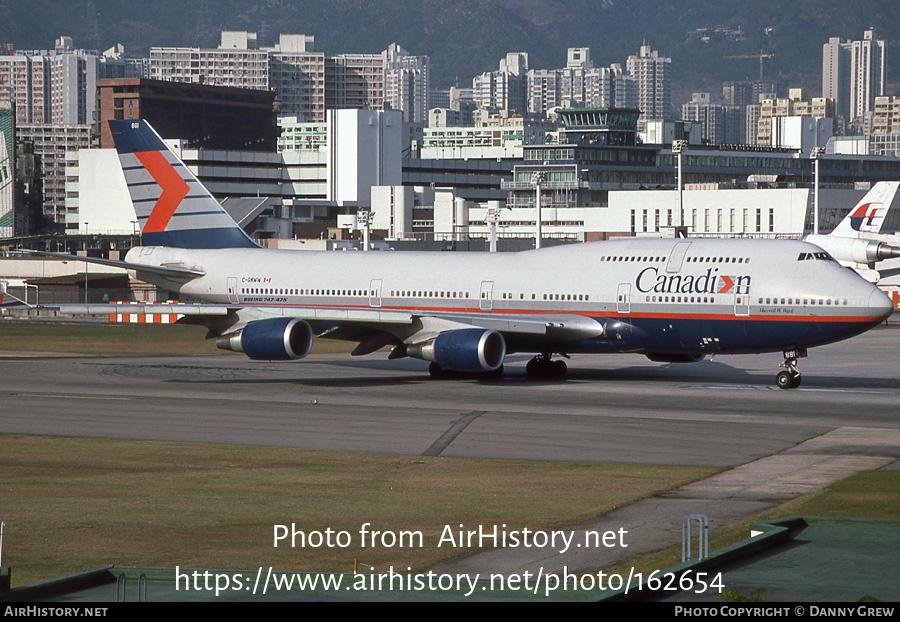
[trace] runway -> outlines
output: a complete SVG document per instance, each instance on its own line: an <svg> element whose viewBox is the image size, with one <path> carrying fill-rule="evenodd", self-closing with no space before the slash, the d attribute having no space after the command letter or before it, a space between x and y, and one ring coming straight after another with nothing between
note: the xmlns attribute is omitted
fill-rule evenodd
<svg viewBox="0 0 900 622"><path fill-rule="evenodd" d="M569 361L570 373L565 381L529 381L523 373L527 356L512 356L502 381L430 380L426 363L414 360L386 361L381 353L357 359L348 355L313 355L302 361L285 363L252 362L241 355L175 358L0 357L0 398L4 402L1 433L188 441L493 458L700 465L730 467L781 451L807 439L844 426L900 431L899 326L877 329L848 342L812 350L810 358L801 360L803 387L787 391L774 388L774 376L781 358L779 354L720 357L694 364L657 364L637 355L578 356Z"/></svg>
<svg viewBox="0 0 900 622"><path fill-rule="evenodd" d="M566 380L531 381L523 373L528 356L510 356L503 380L431 380L424 362L413 360L387 361L383 352L357 359L348 355L313 355L302 361L286 363L253 362L240 355L157 358L0 355L0 433L202 442L485 458L717 466L734 470L669 495L664 510L635 507L601 523L646 525L642 548L678 542L681 516L706 509L713 525L753 512L866 468L897 468L900 457L900 383L897 367L900 325L883 326L850 341L812 350L800 363L804 384L797 390L780 390L773 385L781 354L720 357L694 364L658 364L638 355L574 356ZM544 560L512 559L503 562L510 572ZM617 560L591 558L578 561L577 566L596 567Z"/></svg>

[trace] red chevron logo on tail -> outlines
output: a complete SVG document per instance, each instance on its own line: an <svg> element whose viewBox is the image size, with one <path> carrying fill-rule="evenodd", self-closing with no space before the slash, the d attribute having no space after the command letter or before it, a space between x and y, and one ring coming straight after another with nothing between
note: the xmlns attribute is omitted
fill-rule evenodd
<svg viewBox="0 0 900 622"><path fill-rule="evenodd" d="M190 189L188 185L159 151L135 152L135 155L160 187L162 191L143 229L143 233L156 233L164 231L175 212Z"/></svg>

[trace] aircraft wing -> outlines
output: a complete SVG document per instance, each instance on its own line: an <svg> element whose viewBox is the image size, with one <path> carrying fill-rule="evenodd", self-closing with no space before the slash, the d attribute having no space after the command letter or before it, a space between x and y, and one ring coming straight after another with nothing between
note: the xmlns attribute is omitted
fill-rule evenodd
<svg viewBox="0 0 900 622"><path fill-rule="evenodd" d="M156 323L162 316L182 323L201 324L210 327L213 336L233 334L252 322L276 318L298 319L309 322L317 336L360 342L355 354L365 354L387 345L411 345L427 342L447 331L474 328L496 331L506 338L533 339L551 339L555 342L594 338L603 335L604 326L593 319L576 315L497 315L486 313L443 312L437 313L375 308L335 308L226 304L158 303L154 304L109 303L105 304L72 304L43 306L64 315L83 315L107 317L113 322Z"/></svg>

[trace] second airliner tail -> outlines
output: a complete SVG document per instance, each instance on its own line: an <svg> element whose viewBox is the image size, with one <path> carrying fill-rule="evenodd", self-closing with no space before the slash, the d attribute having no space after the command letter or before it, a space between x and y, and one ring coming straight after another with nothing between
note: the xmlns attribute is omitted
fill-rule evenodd
<svg viewBox="0 0 900 622"><path fill-rule="evenodd" d="M899 186L900 182L892 181L888 182L877 182L856 206L852 209L848 215L833 231L831 235L842 237L860 237L864 234L876 234L880 232Z"/></svg>
<svg viewBox="0 0 900 622"><path fill-rule="evenodd" d="M257 246L145 120L119 120L109 122L110 127L141 230L144 244L150 246L168 246L182 248L245 248Z"/></svg>

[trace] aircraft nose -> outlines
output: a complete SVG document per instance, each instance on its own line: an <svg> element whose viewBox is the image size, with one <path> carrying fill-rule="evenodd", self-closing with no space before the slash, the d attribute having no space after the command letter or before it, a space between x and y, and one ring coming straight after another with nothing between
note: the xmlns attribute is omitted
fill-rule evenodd
<svg viewBox="0 0 900 622"><path fill-rule="evenodd" d="M894 306L892 300L880 289L873 287L873 291L870 295L868 303L868 308L873 315L884 319L890 316L894 310Z"/></svg>

